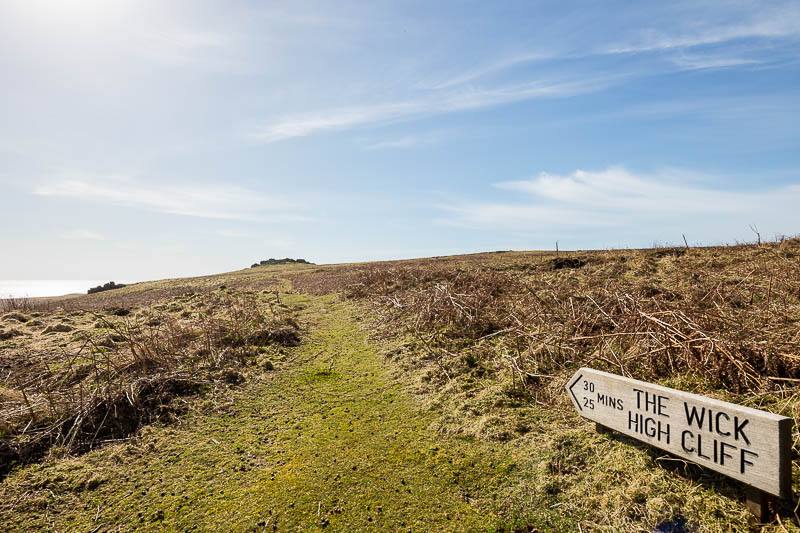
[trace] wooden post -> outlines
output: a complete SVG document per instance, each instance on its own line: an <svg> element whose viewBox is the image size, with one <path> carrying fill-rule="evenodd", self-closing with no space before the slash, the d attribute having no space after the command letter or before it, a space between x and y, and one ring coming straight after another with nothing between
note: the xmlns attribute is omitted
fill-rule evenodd
<svg viewBox="0 0 800 533"><path fill-rule="evenodd" d="M770 514L769 503L772 498L765 492L752 487L748 487L746 495L746 507L755 517L759 523L766 523L770 521L771 516Z"/></svg>
<svg viewBox="0 0 800 533"><path fill-rule="evenodd" d="M595 428L596 426L596 432L599 434L609 434L613 431L612 430L606 426L602 425L603 424L596 423Z"/></svg>

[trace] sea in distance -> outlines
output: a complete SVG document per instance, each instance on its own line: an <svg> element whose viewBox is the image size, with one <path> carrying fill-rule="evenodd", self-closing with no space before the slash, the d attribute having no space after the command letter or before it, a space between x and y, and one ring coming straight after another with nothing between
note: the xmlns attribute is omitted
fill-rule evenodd
<svg viewBox="0 0 800 533"><path fill-rule="evenodd" d="M11 298L29 298L59 296L77 293L86 294L88 289L104 284L111 280L0 280L0 299ZM127 283L124 281L113 280L117 283Z"/></svg>

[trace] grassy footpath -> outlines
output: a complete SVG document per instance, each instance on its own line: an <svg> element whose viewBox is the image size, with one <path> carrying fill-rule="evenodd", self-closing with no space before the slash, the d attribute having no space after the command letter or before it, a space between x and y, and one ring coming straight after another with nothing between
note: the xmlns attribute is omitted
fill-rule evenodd
<svg viewBox="0 0 800 533"><path fill-rule="evenodd" d="M59 531L144 530L294 530L298 529L452 531L514 529L577 530L577 525L549 506L508 505L509 482L516 467L508 449L479 440L443 436L435 430L435 414L423 410L393 379L388 368L355 320L348 305L333 297L292 297L289 305L306 307L300 314L309 328L302 346L286 350L284 361L275 361L275 371L253 373L243 385L219 395L209 395L177 425L145 428L135 440L107 447L76 458L53 459L16 470L1 484L0 530L54 529Z"/></svg>

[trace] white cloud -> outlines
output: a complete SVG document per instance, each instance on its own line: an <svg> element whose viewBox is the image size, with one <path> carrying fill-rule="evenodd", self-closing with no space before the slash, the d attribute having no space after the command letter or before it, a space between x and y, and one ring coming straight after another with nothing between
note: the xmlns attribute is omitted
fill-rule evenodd
<svg viewBox="0 0 800 533"><path fill-rule="evenodd" d="M67 232L62 234L62 238L70 240L104 240L104 237L98 233L88 230L83 229L79 230L75 230Z"/></svg>
<svg viewBox="0 0 800 533"><path fill-rule="evenodd" d="M754 8L743 5L727 9L686 6L664 7L664 20L645 18L633 20L610 39L603 33L600 41L596 34L573 31L575 37L539 41L528 50L516 50L481 64L464 67L462 71L450 72L441 68L433 73L419 73L415 78L425 80L406 87L406 96L390 101L337 107L275 117L246 136L267 143L325 132L346 130L371 124L384 124L455 112L475 110L545 97L566 97L603 90L631 79L683 70L735 68L771 64L785 60L794 38L800 36L800 9L789 4ZM587 60L607 55L648 54L660 56L658 61L638 61L634 58L622 58L611 63L600 61L588 76L584 69ZM530 76L534 66L540 80L517 84L507 83L511 77ZM401 147L414 145L414 140L405 139L399 143L376 147ZM732 49L722 53L718 50L721 43ZM398 93L396 86L383 92Z"/></svg>
<svg viewBox="0 0 800 533"><path fill-rule="evenodd" d="M673 170L654 174L635 174L622 167L613 167L597 172L578 170L568 175L540 174L533 179L496 183L495 188L517 194L513 201L438 206L446 213L442 223L476 228L555 229L566 227L614 227L635 231L646 227L657 228L661 225L683 225L690 227L709 225L745 227L752 222L772 227L776 232L791 233L797 229L794 220L795 206L800 204L800 183L746 191L724 190L708 186L719 179L694 172Z"/></svg>
<svg viewBox="0 0 800 533"><path fill-rule="evenodd" d="M740 211L751 202L751 195L747 194L700 188L694 185L668 183L664 175L635 175L620 167L612 167L604 171L594 172L579 170L568 176L540 173L538 177L530 180L504 182L496 184L498 188L525 193L547 200L586 207L659 212Z"/></svg>
<svg viewBox="0 0 800 533"><path fill-rule="evenodd" d="M681 54L670 58L670 61L682 70L718 69L759 65L764 63L760 60L735 57L726 57L714 55L703 55Z"/></svg>
<svg viewBox="0 0 800 533"><path fill-rule="evenodd" d="M761 6L752 14L741 14L738 18L742 21L735 23L718 23L714 18L703 20L692 20L686 25L686 29L669 32L657 30L653 28L643 28L638 36L627 41L600 49L599 53L614 54L623 54L649 52L712 45L746 39L775 39L800 36L800 11L796 3L786 5Z"/></svg>
<svg viewBox="0 0 800 533"><path fill-rule="evenodd" d="M182 186L143 186L134 184L126 179L112 176L102 181L70 178L51 182L36 188L33 192L37 195L85 199L108 204L187 216L212 218L249 220L258 219L261 214L276 214L295 207L284 199L261 195L253 191L234 185Z"/></svg>
<svg viewBox="0 0 800 533"><path fill-rule="evenodd" d="M349 129L361 125L392 122L425 116L472 110L539 98L567 97L602 89L624 77L620 76L582 79L577 81L535 81L484 89L465 88L460 90L436 91L414 100L334 109L285 117L252 133L250 137L259 141L269 143L326 131Z"/></svg>
<svg viewBox="0 0 800 533"><path fill-rule="evenodd" d="M323 131L346 129L357 125L374 122L395 120L401 117L414 115L423 111L426 106L423 102L399 102L367 106L342 108L312 113L301 114L284 118L273 124L267 126L251 135L254 139L268 143L295 137L300 137Z"/></svg>
<svg viewBox="0 0 800 533"><path fill-rule="evenodd" d="M445 80L433 83L427 88L432 89L444 89L465 84L492 74L504 71L523 64L528 63L557 58L554 54L539 52L527 52L501 58L485 65L455 75Z"/></svg>

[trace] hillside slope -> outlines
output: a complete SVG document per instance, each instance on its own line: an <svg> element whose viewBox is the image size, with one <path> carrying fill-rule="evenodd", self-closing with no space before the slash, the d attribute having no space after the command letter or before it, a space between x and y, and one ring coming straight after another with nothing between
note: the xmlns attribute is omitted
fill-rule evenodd
<svg viewBox="0 0 800 533"><path fill-rule="evenodd" d="M21 303L0 317L4 330L20 332L1 341L3 442L15 455L0 486L0 522L5 530L287 530L598 531L719 531L761 529L742 508L743 487L720 476L688 465L616 435L599 435L573 412L561 389L568 374L584 364L798 417L797 373L800 290L797 240L759 247L561 253L502 253L356 265L259 267L223 275L145 283L41 307ZM89 405L65 401L112 382L85 373L85 368L133 390L149 383L195 383L140 404L134 424L103 402L105 416L71 434L67 407ZM796 508L786 502L766 530L798 530ZM59 431L39 434L40 455L20 453L32 427L47 428L46 420L57 420ZM141 345L150 348L148 363L135 372L111 372L141 358ZM742 364L742 373L718 363L711 346ZM800 489L797 468L793 488Z"/></svg>

